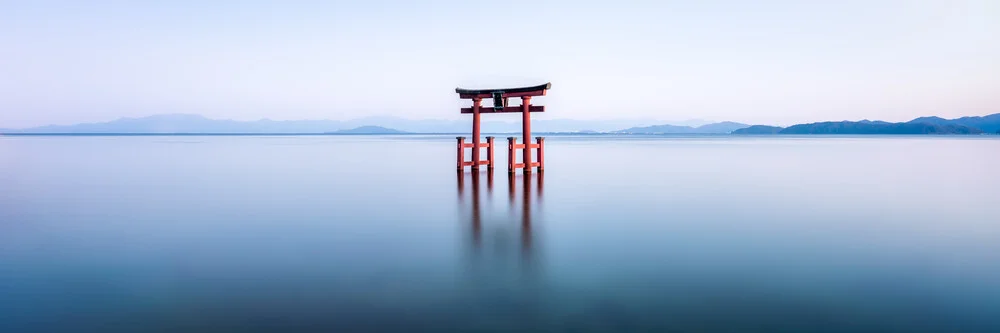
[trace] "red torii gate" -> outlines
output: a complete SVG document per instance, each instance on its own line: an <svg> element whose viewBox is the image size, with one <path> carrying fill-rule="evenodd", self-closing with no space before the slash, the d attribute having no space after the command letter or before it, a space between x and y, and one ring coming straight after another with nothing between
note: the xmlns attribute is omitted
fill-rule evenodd
<svg viewBox="0 0 1000 333"><path fill-rule="evenodd" d="M458 171L464 171L464 166L471 166L473 171L478 170L480 165L487 165L490 172L494 166L494 137L487 137L487 144L480 143L480 115L484 113L503 113L522 112L522 131L524 144L516 144L516 137L508 137L508 172L513 174L516 168L523 168L524 173L530 173L532 167L537 167L539 172L544 171L544 137L538 137L535 144L531 144L530 121L530 112L544 112L545 106L531 106L531 97L546 95L546 91L551 88L551 82L543 85L527 87L499 89L469 89L455 88L461 99L471 99L473 103L472 107L460 109L462 114L470 113L473 115L472 134L472 143L464 143L464 137L457 137L458 145ZM520 97L522 102L520 106L508 106L507 100L512 97ZM493 99L493 108L482 108L481 103L482 99ZM472 148L472 161L465 161L464 153L464 148ZM523 150L522 163L516 163L516 149ZM480 160L480 148L487 148L487 160ZM537 149L537 162L532 162L531 152L532 148Z"/></svg>

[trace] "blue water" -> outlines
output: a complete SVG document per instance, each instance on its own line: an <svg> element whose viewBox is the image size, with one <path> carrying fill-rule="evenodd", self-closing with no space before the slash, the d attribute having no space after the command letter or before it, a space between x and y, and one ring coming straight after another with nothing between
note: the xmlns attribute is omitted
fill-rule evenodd
<svg viewBox="0 0 1000 333"><path fill-rule="evenodd" d="M546 174L507 177L503 151L496 173L455 174L454 136L176 136L0 137L0 332L225 332L229 331L420 332L613 332L636 331L697 332L1000 332L1000 137L649 137L557 136L546 139Z"/></svg>

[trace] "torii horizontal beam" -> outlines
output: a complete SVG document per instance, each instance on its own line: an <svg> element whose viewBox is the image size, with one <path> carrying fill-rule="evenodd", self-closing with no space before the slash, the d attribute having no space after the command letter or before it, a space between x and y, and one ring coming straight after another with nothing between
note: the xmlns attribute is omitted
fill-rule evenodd
<svg viewBox="0 0 1000 333"><path fill-rule="evenodd" d="M523 112L522 106L508 106L501 109L496 109L489 107L484 107L480 108L480 113L514 113ZM546 107L540 106L532 105L528 108L530 112L544 112ZM461 108L461 113L466 114L470 114L474 113L473 108Z"/></svg>
<svg viewBox="0 0 1000 333"><path fill-rule="evenodd" d="M544 96L547 90L551 88L551 83L547 83L545 84L536 86L515 88L493 89L470 89L456 88L456 92L460 94L460 99L476 99L474 98L487 99L493 97L493 93L498 92L502 93L504 98L515 97L521 97Z"/></svg>

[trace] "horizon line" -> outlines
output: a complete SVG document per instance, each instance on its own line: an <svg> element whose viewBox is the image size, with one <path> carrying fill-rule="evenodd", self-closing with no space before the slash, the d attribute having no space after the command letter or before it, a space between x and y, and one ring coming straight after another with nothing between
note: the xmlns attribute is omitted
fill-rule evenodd
<svg viewBox="0 0 1000 333"><path fill-rule="evenodd" d="M456 122L465 121L461 119L427 118L408 118L390 115L375 115L343 120L329 119L296 119L276 120L268 118L261 118L253 120L238 120L230 118L211 118L204 115L193 113L160 113L137 117L122 116L114 119L102 121L81 122L69 124L49 124L25 127L9 128L0 127L0 130L27 130L45 127L72 126L108 123L128 119L142 119L163 116L189 116L214 121L228 121L249 123L262 121L279 122L319 121L340 122L348 122L364 120L370 118L393 118L406 121L437 121ZM879 121L883 120L865 118L858 120L826 120L795 123L788 125L776 125L760 123L746 123L738 121L724 120L720 121L697 118L690 118L686 120L667 120L647 118L584 119L564 118L554 118L552 119L536 119L544 122L557 121L604 122L626 122L630 121L645 122L658 122L653 125L635 125L631 127L664 126L662 125L696 128L707 125L723 123L734 123L751 126L762 126L785 127L803 124L811 124L829 122L850 122ZM890 123L903 123L923 118L936 118L948 120L954 120L972 117L985 117L1000 114L999 112L980 115L965 116L954 118L944 118L936 115L922 116L906 121L883 121ZM498 123L518 123L519 120L508 121L502 120L484 120L484 122ZM702 123L699 125L677 125L686 122ZM427 134L452 134L447 132L427 132ZM367 124L362 126L377 126L392 129L378 124ZM60 132L53 132L53 134L63 134ZM580 129L584 131L589 129ZM317 132L321 134L326 132Z"/></svg>

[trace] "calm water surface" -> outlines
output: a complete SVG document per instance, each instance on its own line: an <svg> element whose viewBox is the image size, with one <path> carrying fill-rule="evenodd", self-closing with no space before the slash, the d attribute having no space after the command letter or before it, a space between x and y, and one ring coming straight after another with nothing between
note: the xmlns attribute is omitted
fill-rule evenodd
<svg viewBox="0 0 1000 333"><path fill-rule="evenodd" d="M507 178L503 151L497 172L455 175L454 136L369 136L241 137L217 136L56 137L0 137L0 332L143 332L310 331L341 332L504 331L607 332L638 331L697 332L1000 332L1000 137L551 137L547 139L546 174Z"/></svg>

